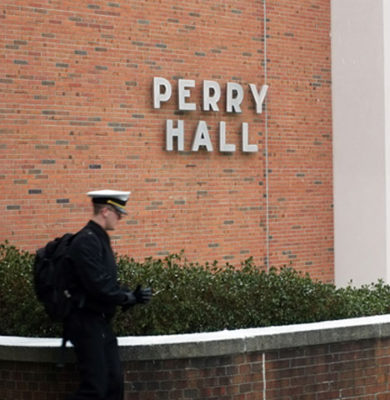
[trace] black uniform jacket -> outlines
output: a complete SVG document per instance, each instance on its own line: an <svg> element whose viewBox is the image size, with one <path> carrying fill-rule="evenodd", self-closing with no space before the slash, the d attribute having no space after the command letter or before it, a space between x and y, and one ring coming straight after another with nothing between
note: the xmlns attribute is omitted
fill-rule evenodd
<svg viewBox="0 0 390 400"><path fill-rule="evenodd" d="M87 309L111 316L115 313L115 309L117 305L122 305L127 298L125 290L120 287L117 280L117 267L111 246L109 237L105 230L99 225L91 220L74 238L71 244L69 256L70 259L74 285L74 290L77 294L77 297L82 298L83 307Z"/></svg>

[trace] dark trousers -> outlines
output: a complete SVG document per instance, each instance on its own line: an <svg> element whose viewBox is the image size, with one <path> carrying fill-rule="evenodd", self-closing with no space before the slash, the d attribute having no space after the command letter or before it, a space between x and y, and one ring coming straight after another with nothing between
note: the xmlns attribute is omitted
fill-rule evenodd
<svg viewBox="0 0 390 400"><path fill-rule="evenodd" d="M123 400L124 396L123 389L123 375L119 357L119 353L117 339L113 332L109 321L105 319L103 315L81 310L73 313L66 321L64 327L64 331L68 340L73 344L78 363L80 374L80 385L78 391L68 400Z"/></svg>

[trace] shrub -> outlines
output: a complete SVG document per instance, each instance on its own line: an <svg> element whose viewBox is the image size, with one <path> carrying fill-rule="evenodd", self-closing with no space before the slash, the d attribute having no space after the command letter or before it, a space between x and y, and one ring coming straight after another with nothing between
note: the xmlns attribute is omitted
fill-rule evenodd
<svg viewBox="0 0 390 400"><path fill-rule="evenodd" d="M34 292L32 282L32 271L33 255L27 252L21 251L16 248L5 243L0 245L0 335L7 335L30 336L57 336L60 332L59 327L51 323L47 317L43 308L36 298Z"/></svg>
<svg viewBox="0 0 390 400"><path fill-rule="evenodd" d="M181 255L169 255L164 259L146 259L142 264L124 256L117 257L120 283L134 288L138 284L152 287L155 294L153 300L146 306L136 306L126 312L118 311L114 321L115 329L119 335L150 335L213 331L217 330L291 324L388 313L390 306L390 287L382 282L355 288L350 285L344 288L337 288L333 285L312 280L309 275L298 272L291 268L271 269L268 273L248 259L238 269L228 264L221 266L216 262L203 265L189 262ZM61 327L49 321L42 307L35 298L32 286L32 269L33 255L18 249L6 243L0 246L0 335L38 336L61 336Z"/></svg>

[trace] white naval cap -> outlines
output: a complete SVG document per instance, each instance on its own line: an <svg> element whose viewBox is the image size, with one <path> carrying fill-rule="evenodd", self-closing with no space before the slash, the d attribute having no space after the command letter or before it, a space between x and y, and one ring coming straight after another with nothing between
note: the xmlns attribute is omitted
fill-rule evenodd
<svg viewBox="0 0 390 400"><path fill-rule="evenodd" d="M131 192L129 191L121 191L105 189L106 190L100 190L88 192L87 195L92 198L92 202L96 204L108 204L114 207L115 209L124 214L127 214L125 210L126 203L128 199Z"/></svg>

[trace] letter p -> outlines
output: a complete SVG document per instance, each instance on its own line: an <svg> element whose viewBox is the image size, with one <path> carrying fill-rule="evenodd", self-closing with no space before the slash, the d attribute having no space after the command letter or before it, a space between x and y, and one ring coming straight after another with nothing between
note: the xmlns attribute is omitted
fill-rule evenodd
<svg viewBox="0 0 390 400"><path fill-rule="evenodd" d="M165 102L169 100L172 94L172 88L168 80L164 78L158 77L154 77L153 80L153 107L156 109L160 109L161 105L161 102Z"/></svg>

